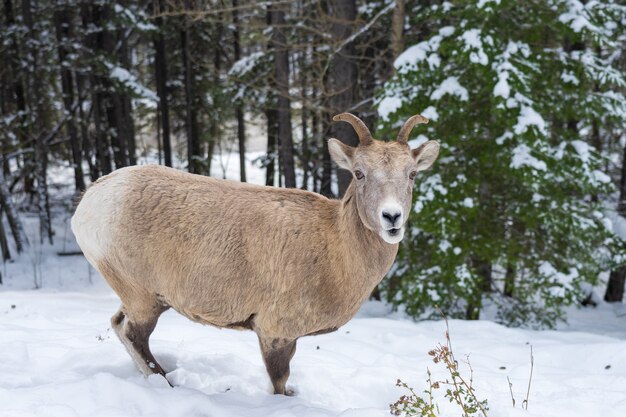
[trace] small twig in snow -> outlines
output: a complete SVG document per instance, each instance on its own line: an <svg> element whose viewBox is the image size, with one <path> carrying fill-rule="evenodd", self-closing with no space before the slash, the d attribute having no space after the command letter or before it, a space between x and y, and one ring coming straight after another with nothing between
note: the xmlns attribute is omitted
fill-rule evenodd
<svg viewBox="0 0 626 417"><path fill-rule="evenodd" d="M529 381L526 396L521 406L527 410L528 410L528 404L529 396L531 385L533 372L534 364L534 359L532 345L530 347L530 351L531 365Z"/></svg>
<svg viewBox="0 0 626 417"><path fill-rule="evenodd" d="M508 376L507 375L507 379L509 386L511 397L513 407L515 407L516 402L512 391L512 385L513 385Z"/></svg>

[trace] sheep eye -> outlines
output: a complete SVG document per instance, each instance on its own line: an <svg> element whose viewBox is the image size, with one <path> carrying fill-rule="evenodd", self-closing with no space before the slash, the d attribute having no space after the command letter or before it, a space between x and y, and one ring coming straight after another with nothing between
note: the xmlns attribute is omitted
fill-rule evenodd
<svg viewBox="0 0 626 417"><path fill-rule="evenodd" d="M413 171L411 172L410 172L409 176L410 180L414 180L417 174L417 171Z"/></svg>
<svg viewBox="0 0 626 417"><path fill-rule="evenodd" d="M359 180L363 179L365 175L364 175L362 171L358 170L357 169L354 173L355 177Z"/></svg>

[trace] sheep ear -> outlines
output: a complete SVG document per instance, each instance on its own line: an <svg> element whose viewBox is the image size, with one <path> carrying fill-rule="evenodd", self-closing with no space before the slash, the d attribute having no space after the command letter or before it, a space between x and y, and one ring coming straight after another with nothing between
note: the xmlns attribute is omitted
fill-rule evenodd
<svg viewBox="0 0 626 417"><path fill-rule="evenodd" d="M438 142L431 140L426 142L417 148L411 151L413 157L417 163L417 167L418 171L426 170L426 169L430 168L437 158L439 154L440 146Z"/></svg>
<svg viewBox="0 0 626 417"><path fill-rule="evenodd" d="M329 152L333 161L340 167L347 170L352 170L352 161L354 154L355 148L349 146L344 144L340 141L336 139L329 139L328 144Z"/></svg>

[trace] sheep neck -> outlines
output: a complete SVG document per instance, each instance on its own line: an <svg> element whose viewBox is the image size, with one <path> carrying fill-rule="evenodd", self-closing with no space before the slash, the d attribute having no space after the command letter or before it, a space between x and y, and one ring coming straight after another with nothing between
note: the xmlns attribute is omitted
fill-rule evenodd
<svg viewBox="0 0 626 417"><path fill-rule="evenodd" d="M399 245L386 243L379 235L366 227L359 216L356 198L356 187L353 181L348 188L341 202L339 220L339 228L346 253L350 255L350 262L356 262L354 271L364 275L367 281L367 285L376 286L389 270L396 256Z"/></svg>

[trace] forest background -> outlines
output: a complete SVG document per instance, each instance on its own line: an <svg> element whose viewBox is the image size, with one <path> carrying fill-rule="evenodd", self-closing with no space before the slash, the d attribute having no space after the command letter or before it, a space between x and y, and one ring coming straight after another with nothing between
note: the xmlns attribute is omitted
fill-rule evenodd
<svg viewBox="0 0 626 417"><path fill-rule="evenodd" d="M414 130L411 145L435 138L443 147L435 168L418 177L410 226L394 268L372 296L386 300L416 318L430 318L444 312L448 317L474 319L487 317L512 326L551 327L564 317L564 307L575 303L594 304L598 294L608 302L624 302L626 219L626 80L626 6L618 1L534 0L451 1L419 0L372 1L338 0L250 1L135 0L3 0L0 9L0 250L4 263L37 245L53 244L53 216L73 210L74 199L58 198L49 184L52 168L67 167L72 174L63 186L77 196L96 179L124 166L156 162L198 174L226 177L223 155L237 155L237 180L304 189L340 198L353 176L330 163L326 140L332 136L354 146L359 141L349 124L332 124L332 115L348 111L362 118L378 139L391 139L407 117L420 112L432 121ZM21 218L24 213L38 216L39 242L28 241ZM245 145L263 142L262 152L248 152ZM250 165L263 170L263 178L250 176Z"/></svg>

